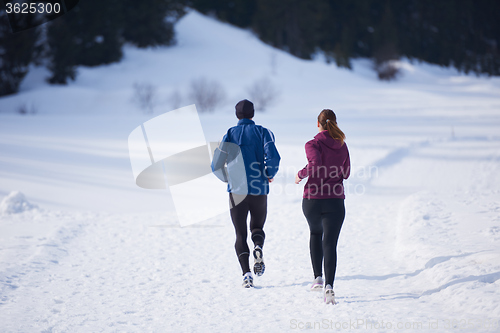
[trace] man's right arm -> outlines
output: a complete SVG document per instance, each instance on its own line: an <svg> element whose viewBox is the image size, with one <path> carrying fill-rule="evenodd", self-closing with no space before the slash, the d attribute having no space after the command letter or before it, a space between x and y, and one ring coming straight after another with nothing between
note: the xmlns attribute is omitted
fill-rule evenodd
<svg viewBox="0 0 500 333"><path fill-rule="evenodd" d="M224 182L228 182L227 173L227 169L225 165L227 161L228 156L227 145L227 133L223 138L219 145L219 147L215 149L211 166L212 171L220 180Z"/></svg>

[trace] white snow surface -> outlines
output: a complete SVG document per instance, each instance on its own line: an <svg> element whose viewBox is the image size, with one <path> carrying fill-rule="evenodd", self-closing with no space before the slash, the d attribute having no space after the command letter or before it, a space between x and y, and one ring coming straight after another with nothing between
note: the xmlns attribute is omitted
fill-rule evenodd
<svg viewBox="0 0 500 333"><path fill-rule="evenodd" d="M80 68L77 80L66 86L51 86L43 82L48 73L44 68L33 68L23 82L20 94L0 98L0 197L0 332L252 332L321 331L500 332L500 79L460 74L452 69L400 60L402 75L397 82L379 82L366 59L354 61L354 71L340 69L321 60L303 61L262 43L248 31L238 29L191 11L176 26L178 44L173 47L140 50L127 45L123 62L94 68ZM242 289L242 276L234 250L234 231L228 212L193 226L180 228L168 190L145 190L135 186L127 150L127 134L146 120L175 108L172 95L183 96L182 105L193 104L187 97L191 80L202 77L217 81L226 89L227 101L214 112L200 115L206 141L217 141L235 121L234 104L247 96L247 88L265 76L281 91L276 104L264 112L256 113L255 121L273 130L282 163L269 197L264 254L266 273L255 279L256 289ZM303 184L293 184L295 172L306 164L304 144L316 134L316 115L325 107L336 111L339 125L345 131L354 169L346 185L346 216L338 246L338 266L334 288L338 305L324 305L321 293L307 291L313 277L308 248L309 231L300 207ZM154 114L144 114L132 101L134 82L148 82L157 88ZM37 113L21 116L15 112L24 103Z"/></svg>

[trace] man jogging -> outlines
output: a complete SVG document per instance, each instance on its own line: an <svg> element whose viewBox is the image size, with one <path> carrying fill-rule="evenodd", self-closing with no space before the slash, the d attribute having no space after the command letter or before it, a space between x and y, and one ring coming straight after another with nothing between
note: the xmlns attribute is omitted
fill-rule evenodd
<svg viewBox="0 0 500 333"><path fill-rule="evenodd" d="M254 258L253 272L260 277L264 272L265 268L262 249L264 244L265 235L263 228L267 213L267 196L269 192L269 184L273 179L279 169L280 156L275 146L275 141L273 133L262 126L256 124L252 119L254 115L254 108L253 103L245 99L236 104L236 115L239 120L236 126L230 128L224 136L219 146L214 153L212 164L212 170L217 177L224 181L228 182L228 188L230 203L230 214L236 233L235 249L243 274L243 287L248 288L253 287L253 278L249 264L250 251L247 242L247 217L250 212L250 226L251 236L254 246L253 254Z"/></svg>

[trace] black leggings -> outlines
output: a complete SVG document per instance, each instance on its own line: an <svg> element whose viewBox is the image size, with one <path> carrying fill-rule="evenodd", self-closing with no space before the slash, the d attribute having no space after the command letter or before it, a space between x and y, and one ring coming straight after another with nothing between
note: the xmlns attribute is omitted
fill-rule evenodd
<svg viewBox="0 0 500 333"><path fill-rule="evenodd" d="M250 211L250 222L251 238L254 244L263 247L265 236L263 229L267 213L267 195L247 195L241 202L234 207L231 204L230 214L235 229L236 235L235 249L243 272L243 274L250 272L249 261L249 248L247 242L247 216ZM242 196L239 196L239 201L237 195L230 194L230 200L235 199L236 202L240 201Z"/></svg>
<svg viewBox="0 0 500 333"><path fill-rule="evenodd" d="M345 216L345 212L344 199L304 199L302 203L302 208L310 229L310 252L313 269L315 277L322 276L322 262L324 257L325 285L329 283L332 287L335 276L337 261L337 256L336 249L339 235Z"/></svg>

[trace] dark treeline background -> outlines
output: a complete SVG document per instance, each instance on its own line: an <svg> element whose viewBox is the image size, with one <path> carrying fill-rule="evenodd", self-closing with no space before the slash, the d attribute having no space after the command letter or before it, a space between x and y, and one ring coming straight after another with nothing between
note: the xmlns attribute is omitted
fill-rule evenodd
<svg viewBox="0 0 500 333"><path fill-rule="evenodd" d="M500 58L498 50L500 39L500 1L496 0L149 0L145 1L125 0L81 0L77 6L67 14L41 27L13 34L9 32L8 22L4 11L0 10L0 96L16 92L31 63L46 65L52 73L48 80L52 84L65 84L76 77L76 65L94 66L119 61L122 56L122 44L131 43L139 47L145 47L174 44L174 24L185 12L185 7L189 6L237 26L253 30L261 40L303 59L308 59L320 52L339 66L351 68L351 59L361 57L373 59L380 78L388 78L383 76L384 65L395 59L406 57L444 66L455 66L459 71L493 75L500 75Z"/></svg>
<svg viewBox="0 0 500 333"><path fill-rule="evenodd" d="M11 34L7 17L3 7L0 11L0 96L17 92L20 84L27 72L31 63L46 65L52 73L47 81L53 84L65 84L76 77L76 66L95 66L120 61L122 57L122 47L124 43L130 43L140 47L145 47L174 44L174 24L185 12L186 0L149 0L145 1L127 0L80 0L79 4L65 15L39 27ZM27 14L25 19L32 19Z"/></svg>
<svg viewBox="0 0 500 333"><path fill-rule="evenodd" d="M81 0L80 4L61 18L50 23L47 34L48 54L50 61L49 68L53 74L49 79L49 83L65 84L69 78L74 79L76 74L75 69L76 65L94 66L119 61L122 57L122 44L128 42L140 47L167 45L174 44L174 33L173 24L184 12L184 2L175 0L149 0L145 1L127 0Z"/></svg>
<svg viewBox="0 0 500 333"><path fill-rule="evenodd" d="M300 58L308 59L319 50L323 51L329 60L334 60L339 66L350 67L350 59L358 57L367 57L379 62L406 57L444 66L455 66L459 71L500 75L500 58L498 49L500 42L500 1L496 0L313 0L306 1L296 0L191 0L193 7L204 13L213 15L222 20L238 26L254 30L263 41L286 51Z"/></svg>

